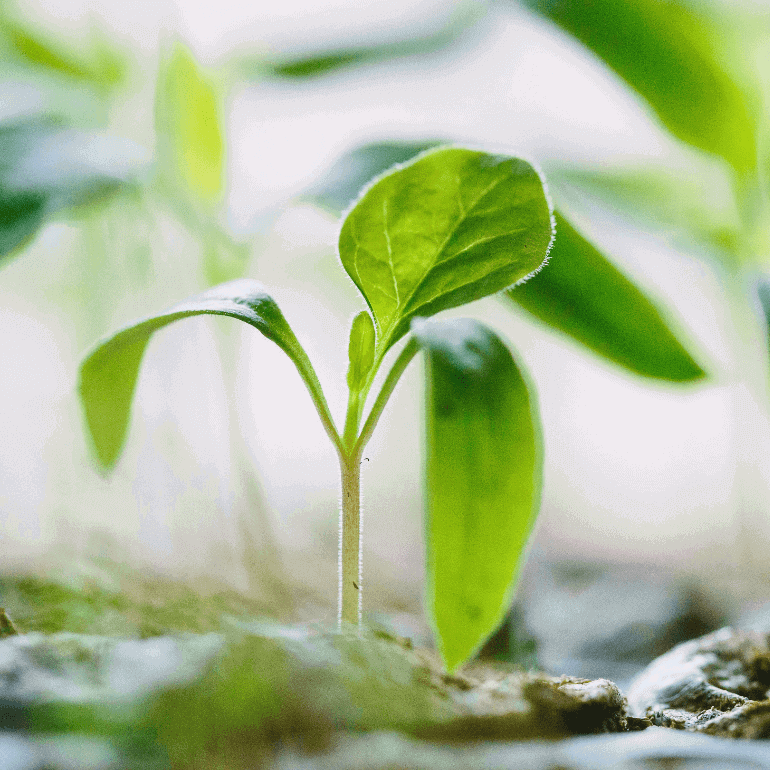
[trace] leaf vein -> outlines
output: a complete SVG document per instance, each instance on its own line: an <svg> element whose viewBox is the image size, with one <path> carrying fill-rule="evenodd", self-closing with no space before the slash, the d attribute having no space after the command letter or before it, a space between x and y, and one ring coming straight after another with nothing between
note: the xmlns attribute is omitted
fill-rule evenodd
<svg viewBox="0 0 770 770"><path fill-rule="evenodd" d="M490 183L476 198L471 204L467 210L459 216L439 247L433 259L423 272L423 274L415 284L405 301L404 306L408 305L413 296L415 295L427 276L435 267L438 262L438 257L444 249L461 225L468 217L471 211L491 192L501 183L504 181L505 177L501 176Z"/></svg>
<svg viewBox="0 0 770 770"><path fill-rule="evenodd" d="M401 305L398 286L393 259L392 245L388 228L388 201L386 197L383 201L383 227L386 243L388 255L388 262L390 269L395 295L396 306L395 315L400 311Z"/></svg>

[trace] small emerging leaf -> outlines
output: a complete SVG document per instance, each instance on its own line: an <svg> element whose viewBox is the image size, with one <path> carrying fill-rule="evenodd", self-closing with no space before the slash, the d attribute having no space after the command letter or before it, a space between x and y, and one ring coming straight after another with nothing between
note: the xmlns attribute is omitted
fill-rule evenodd
<svg viewBox="0 0 770 770"><path fill-rule="evenodd" d="M520 159L464 149L444 148L427 153L378 180L367 190L346 217L339 238L339 252L344 267L365 298L378 328L378 352L384 352L408 330L410 320L417 315L426 316L485 297L517 283L538 269L545 260L552 236L551 214L541 178L531 165Z"/></svg>
<svg viewBox="0 0 770 770"><path fill-rule="evenodd" d="M572 227L564 217L557 213L557 234L548 266L536 279L507 293L510 299L553 328L565 333L597 353L637 374L677 382L696 380L706 375L678 340L661 313L632 282L628 279L599 251Z"/></svg>
<svg viewBox="0 0 770 770"><path fill-rule="evenodd" d="M508 348L490 329L471 319L430 322L414 319L411 330L427 358L427 449L427 516L426 527L427 567L427 604L441 654L449 672L470 658L499 624L507 610L529 535L538 513L542 478L542 453L538 411L533 397Z"/></svg>
<svg viewBox="0 0 770 770"><path fill-rule="evenodd" d="M224 170L224 142L217 94L212 84L203 73L188 50L178 42L173 48L171 55L160 74L156 102L156 119L158 132L173 162L175 172L193 193L207 203L215 203L222 191Z"/></svg>
<svg viewBox="0 0 770 770"><path fill-rule="evenodd" d="M163 313L134 323L99 342L87 356L80 367L79 391L88 427L97 457L102 466L109 469L116 463L124 444L129 422L131 403L143 354L153 333L171 323L184 318L209 314L231 317L248 323L280 347L296 366L317 405L326 403L316 376L306 354L274 301L256 281L244 279L223 284L173 306Z"/></svg>
<svg viewBox="0 0 770 770"><path fill-rule="evenodd" d="M374 361L375 343L375 329L369 313L362 310L354 319L351 329L349 344L349 367L347 377L347 384L351 391L359 390L371 368Z"/></svg>

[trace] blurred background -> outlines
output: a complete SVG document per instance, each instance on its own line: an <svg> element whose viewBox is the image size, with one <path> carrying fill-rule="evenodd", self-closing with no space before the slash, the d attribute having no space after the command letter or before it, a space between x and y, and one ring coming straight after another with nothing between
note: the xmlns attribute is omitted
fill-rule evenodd
<svg viewBox="0 0 770 770"><path fill-rule="evenodd" d="M434 142L448 142L518 154L538 162L586 236L648 295L708 376L693 384L676 384L633 374L589 352L500 298L484 300L459 312L488 321L506 337L536 384L544 426L546 458L542 509L521 591L529 635L577 636L581 623L607 632L637 623L636 646L677 617L724 619L761 606L770 586L765 562L770 539L770 408L766 325L758 295L736 292L767 258L762 216L740 250L724 234L742 226L726 161L673 137L650 105L600 59L531 7L550 3L463 0L285 0L281 3L34 0L0 4L0 194L3 255L0 267L0 566L5 571L60 570L62 574L96 575L105 561L158 572L202 587L224 585L260 598L278 616L332 620L336 589L338 465L309 399L289 360L262 336L225 319L186 320L155 335L143 362L126 449L113 475L101 476L92 461L76 393L77 366L91 344L119 326L225 279L245 274L266 284L311 357L338 422L344 413L348 325L363 303L335 255L339 215L368 176ZM421 368L415 364L403 378L368 449L363 474L366 610L401 633L426 634L422 618ZM737 78L752 76L757 114L767 122L761 88L767 84L770 4L680 2L714 24L726 69ZM593 173L630 170L648 183L644 207L634 198L586 181ZM544 641L546 666L582 673L572 651Z"/></svg>

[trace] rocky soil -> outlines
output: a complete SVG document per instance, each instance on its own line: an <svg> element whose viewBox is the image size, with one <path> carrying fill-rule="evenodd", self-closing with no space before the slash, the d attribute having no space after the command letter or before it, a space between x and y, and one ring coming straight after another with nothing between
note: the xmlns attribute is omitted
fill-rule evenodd
<svg viewBox="0 0 770 770"><path fill-rule="evenodd" d="M770 767L770 633L724 628L674 647L643 670L622 690L608 679L546 675L499 662L478 662L447 676L430 650L413 647L410 641L380 632L336 633L311 625L284 625L256 618L255 608L220 598L214 604L183 593L130 604L121 593L108 597L55 594L56 607L66 606L66 631L50 630L63 620L50 608L33 613L22 597L49 595L50 590L4 587L24 622L0 612L0 769L7 770L149 770L171 768L310 770L453 770L513 770L682 768L689 770Z"/></svg>

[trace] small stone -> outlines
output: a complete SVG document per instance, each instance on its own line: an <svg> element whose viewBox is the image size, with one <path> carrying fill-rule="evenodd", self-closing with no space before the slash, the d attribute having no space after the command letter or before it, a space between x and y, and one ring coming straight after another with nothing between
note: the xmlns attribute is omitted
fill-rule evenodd
<svg viewBox="0 0 770 770"><path fill-rule="evenodd" d="M723 628L710 634L680 645L655 660L632 682L628 696L631 712L638 717L647 717L655 725L727 737L770 738L770 701L767 696L770 685L770 634L758 631L741 631L730 628Z"/></svg>

